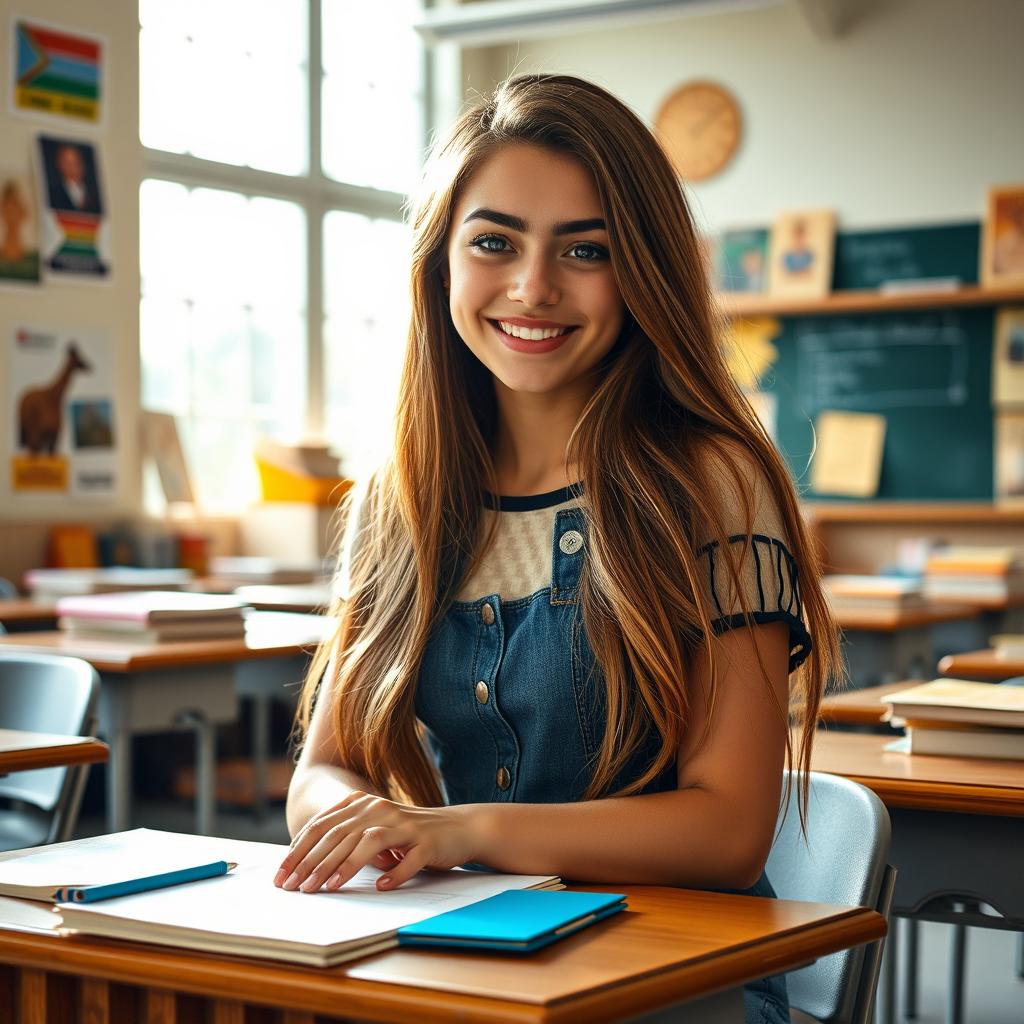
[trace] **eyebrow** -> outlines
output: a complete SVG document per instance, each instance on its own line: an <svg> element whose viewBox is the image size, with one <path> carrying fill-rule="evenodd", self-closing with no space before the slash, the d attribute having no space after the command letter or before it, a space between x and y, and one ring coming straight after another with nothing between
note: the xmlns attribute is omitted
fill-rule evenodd
<svg viewBox="0 0 1024 1024"><path fill-rule="evenodd" d="M479 208L471 212L464 220L463 224L475 219L480 219L492 222L525 234L529 229L526 221L519 217L486 208ZM591 218L557 223L553 227L553 235L559 236L594 230L606 230L606 222L601 218Z"/></svg>

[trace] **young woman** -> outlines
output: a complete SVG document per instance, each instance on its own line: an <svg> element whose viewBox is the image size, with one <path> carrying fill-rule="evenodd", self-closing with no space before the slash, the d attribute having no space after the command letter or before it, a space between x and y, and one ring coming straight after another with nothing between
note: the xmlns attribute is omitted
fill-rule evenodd
<svg viewBox="0 0 1024 1024"><path fill-rule="evenodd" d="M287 803L293 844L274 881L288 890L337 889L368 863L384 870L379 888L399 886L422 868L477 863L505 872L556 874L578 881L675 885L772 893L762 870L773 839L785 763L807 767L820 694L837 657L835 630L819 587L819 569L784 465L727 371L699 240L676 176L652 135L622 103L592 84L562 75L511 78L484 105L463 115L431 154L414 217L413 314L400 396L394 454L349 514L347 551L339 577L339 629L310 672L299 716L305 738ZM784 980L774 977L748 989L748 1021L788 1020ZM802 720L800 743L790 749L789 714Z"/></svg>

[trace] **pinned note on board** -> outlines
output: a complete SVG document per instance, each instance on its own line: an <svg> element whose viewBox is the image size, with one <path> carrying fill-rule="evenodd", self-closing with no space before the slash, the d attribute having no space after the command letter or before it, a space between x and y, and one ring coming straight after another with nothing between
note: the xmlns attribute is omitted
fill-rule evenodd
<svg viewBox="0 0 1024 1024"><path fill-rule="evenodd" d="M868 498L878 493L883 453L886 422L884 415L841 411L823 411L816 417L816 447L811 466L811 486L816 493Z"/></svg>

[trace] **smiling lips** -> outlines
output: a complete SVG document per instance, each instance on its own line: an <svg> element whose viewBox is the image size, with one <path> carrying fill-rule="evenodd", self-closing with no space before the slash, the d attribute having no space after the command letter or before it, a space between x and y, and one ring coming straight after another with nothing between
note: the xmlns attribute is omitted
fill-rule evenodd
<svg viewBox="0 0 1024 1024"><path fill-rule="evenodd" d="M497 320L488 320L504 344L515 351L539 354L551 351L561 346L577 326L559 324L550 321L530 320L523 318Z"/></svg>

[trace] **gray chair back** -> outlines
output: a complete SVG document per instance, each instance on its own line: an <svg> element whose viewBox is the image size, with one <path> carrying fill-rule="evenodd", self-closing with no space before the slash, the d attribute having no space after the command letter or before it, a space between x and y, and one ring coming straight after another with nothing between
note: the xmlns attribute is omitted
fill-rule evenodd
<svg viewBox="0 0 1024 1024"><path fill-rule="evenodd" d="M0 727L66 735L90 735L95 729L100 683L96 670L84 660L54 655L0 652ZM19 771L0 778L0 798L21 802L41 813L48 827L40 841L53 842L68 837L76 818L87 765ZM19 811L8 809L0 813L0 849L19 845L18 835L32 836L31 821L18 822L11 819ZM5 824L25 827L15 827L5 841Z"/></svg>
<svg viewBox="0 0 1024 1024"><path fill-rule="evenodd" d="M788 801L780 812L780 828L765 870L779 898L875 908L888 917L895 873L888 866L891 835L889 812L874 793L856 782L814 771L809 776L809 796L806 839L801 829L796 772L788 775L792 781ZM827 956L786 976L791 1006L826 1024L850 1024L870 1019L874 990L880 965L882 941Z"/></svg>
<svg viewBox="0 0 1024 1024"><path fill-rule="evenodd" d="M16 599L19 595L18 590L14 584L5 578L0 577L0 599Z"/></svg>

